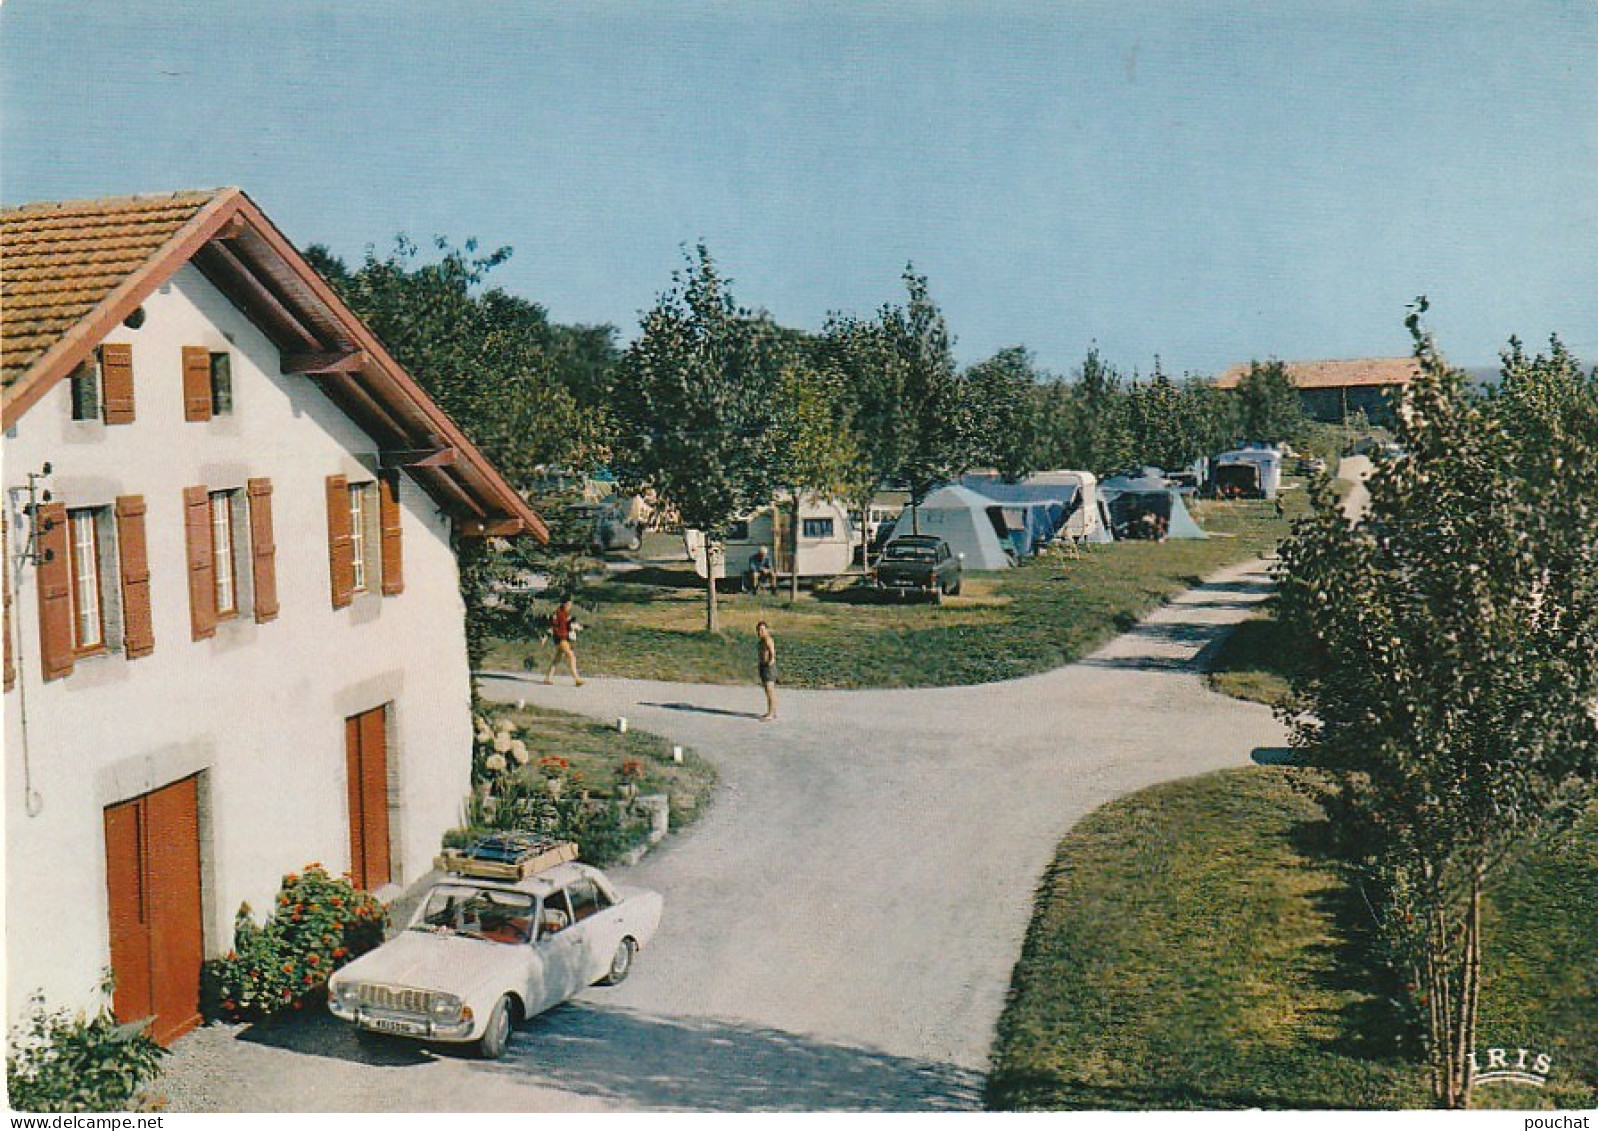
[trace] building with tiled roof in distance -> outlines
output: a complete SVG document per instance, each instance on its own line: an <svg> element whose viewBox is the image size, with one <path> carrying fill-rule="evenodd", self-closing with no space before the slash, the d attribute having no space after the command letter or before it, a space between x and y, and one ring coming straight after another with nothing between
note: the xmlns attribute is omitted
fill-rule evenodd
<svg viewBox="0 0 1598 1131"><path fill-rule="evenodd" d="M197 1021L200 962L229 951L240 903L270 909L282 876L314 860L380 894L425 874L468 789L473 737L465 631L455 540L524 533L547 538L544 524L242 191L227 189L0 209L0 398L4 425L7 978L14 1019L36 989L57 1005L88 1005L106 969L115 977L114 1009L124 1021L150 1017L158 1040L174 1040Z"/></svg>
<svg viewBox="0 0 1598 1131"><path fill-rule="evenodd" d="M1413 357L1284 362L1285 372L1298 390L1301 405L1309 418L1328 423L1341 423L1359 412L1372 423L1391 423L1398 396L1419 375L1419 365ZM1214 381L1217 388L1234 390L1251 369L1251 363L1231 367Z"/></svg>

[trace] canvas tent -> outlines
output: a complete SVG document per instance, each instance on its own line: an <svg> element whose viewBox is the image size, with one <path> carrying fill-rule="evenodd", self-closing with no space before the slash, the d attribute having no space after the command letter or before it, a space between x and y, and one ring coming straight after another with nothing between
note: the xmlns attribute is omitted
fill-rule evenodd
<svg viewBox="0 0 1598 1131"><path fill-rule="evenodd" d="M1216 455L1212 458L1210 480L1215 492L1220 495L1271 499L1277 496L1280 486L1282 458L1279 451L1266 447L1245 447Z"/></svg>
<svg viewBox="0 0 1598 1131"><path fill-rule="evenodd" d="M1024 486L1073 492L1066 496L1066 514L1062 530L1063 535L1082 541L1093 542L1107 542L1112 540L1108 530L1101 520L1098 480L1091 472L1076 470L1048 470L1036 473L1022 480Z"/></svg>
<svg viewBox="0 0 1598 1131"><path fill-rule="evenodd" d="M1049 487L1004 482L995 475L969 474L961 478L960 485L1001 504L1008 534L1018 556L1026 556L1037 552L1058 534L1077 493L1075 487L1059 486Z"/></svg>
<svg viewBox="0 0 1598 1131"><path fill-rule="evenodd" d="M963 486L947 485L930 494L912 516L912 507L906 506L896 520L895 533L901 536L915 531L944 539L955 554L962 555L965 569L992 570L1007 568L1014 563L1005 548L1005 537L1000 533L1006 529L1002 505Z"/></svg>
<svg viewBox="0 0 1598 1131"><path fill-rule="evenodd" d="M1208 537L1192 518L1178 491L1168 483L1157 468L1145 468L1135 474L1112 477L1098 484L1104 520L1116 539L1147 539L1163 535L1169 538L1203 539Z"/></svg>

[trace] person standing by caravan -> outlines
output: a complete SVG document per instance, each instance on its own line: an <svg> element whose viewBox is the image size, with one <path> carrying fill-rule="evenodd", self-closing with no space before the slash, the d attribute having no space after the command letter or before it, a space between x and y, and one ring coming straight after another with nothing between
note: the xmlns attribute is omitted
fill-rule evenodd
<svg viewBox="0 0 1598 1131"><path fill-rule="evenodd" d="M761 721L773 721L777 718L775 698L776 674L776 651L774 638L767 622L761 620L756 627L758 642L757 650L758 668L758 676L765 692L767 708L766 713L761 717Z"/></svg>
<svg viewBox="0 0 1598 1131"><path fill-rule="evenodd" d="M546 673L545 684L552 684L555 669L563 658L567 661L575 686L583 686L584 680L580 678L574 648L574 640L581 627L571 616L571 596L562 597L551 619L551 633L555 646L555 654Z"/></svg>

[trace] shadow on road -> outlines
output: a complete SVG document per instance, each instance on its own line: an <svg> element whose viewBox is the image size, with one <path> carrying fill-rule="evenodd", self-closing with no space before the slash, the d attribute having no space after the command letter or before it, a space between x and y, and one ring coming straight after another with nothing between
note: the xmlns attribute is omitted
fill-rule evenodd
<svg viewBox="0 0 1598 1131"><path fill-rule="evenodd" d="M731 1112L782 1111L943 1111L980 1109L982 1074L950 1065L893 1056L867 1049L838 1045L764 1026L701 1018L670 1018L572 1003L533 1020L518 1031L504 1061L479 1065L478 1071L513 1074L536 1085L556 1088L630 1108Z"/></svg>
<svg viewBox="0 0 1598 1131"><path fill-rule="evenodd" d="M736 718L759 719L761 715L756 712L731 710L683 702L640 702L639 706L652 707L676 711L697 713Z"/></svg>

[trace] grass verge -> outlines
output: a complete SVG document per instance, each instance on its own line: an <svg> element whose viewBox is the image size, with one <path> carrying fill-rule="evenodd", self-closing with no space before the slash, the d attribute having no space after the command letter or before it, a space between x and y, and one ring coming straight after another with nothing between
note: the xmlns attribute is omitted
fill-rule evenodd
<svg viewBox="0 0 1598 1131"><path fill-rule="evenodd" d="M586 628L577 645L584 673L729 684L754 680L756 621L768 620L778 640L781 677L784 685L821 688L944 686L989 682L1035 673L1078 659L1164 601L1221 567L1273 548L1303 503L1303 491L1292 491L1285 520L1267 502L1200 502L1193 509L1213 538L1160 544L1128 542L1094 548L1078 558L1047 556L1002 573L969 573L961 596L937 605L902 602L847 585L804 591L796 603L784 596L727 595L721 603L722 631L714 637L705 633L703 584L687 565L656 565L611 577L585 590L578 601ZM502 638L493 640L487 665L502 669L542 668L552 657L547 641Z"/></svg>
<svg viewBox="0 0 1598 1131"><path fill-rule="evenodd" d="M1428 1097L1420 1055L1370 949L1367 913L1322 853L1325 823L1316 807L1289 786L1294 769L1261 767L1213 774L1149 789L1098 810L1063 841L1045 878L1000 1027L986 1101L994 1109L1377 1109L1425 1106ZM1534 853L1499 876L1487 922L1482 1041L1550 1049L1557 1067L1547 1091L1482 1087L1477 1106L1591 1105L1598 1054L1590 1018L1598 1014L1598 980L1589 940L1598 936L1598 819L1596 812L1568 839Z"/></svg>
<svg viewBox="0 0 1598 1131"><path fill-rule="evenodd" d="M1232 697L1276 706L1286 701L1296 667L1294 643L1280 624L1268 613L1241 623L1222 640L1212 655L1207 680L1214 690Z"/></svg>

